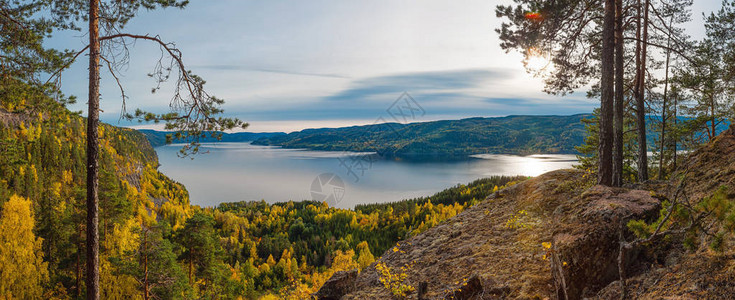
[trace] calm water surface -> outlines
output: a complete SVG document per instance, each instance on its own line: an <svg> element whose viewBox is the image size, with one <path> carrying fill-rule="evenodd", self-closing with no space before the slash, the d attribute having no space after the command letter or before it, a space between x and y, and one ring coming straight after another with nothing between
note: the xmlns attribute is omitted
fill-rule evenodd
<svg viewBox="0 0 735 300"><path fill-rule="evenodd" d="M198 155L193 159L176 157L181 145L169 145L156 148L161 165L160 170L171 178L184 184L189 192L192 205L214 206L220 203L247 200L264 200L270 203L294 200L314 199L327 194L334 194L342 198L334 202L339 208L352 208L357 204L387 202L429 195L460 183L465 184L477 179L494 175L520 175L535 176L552 170L571 167L576 161L575 155L540 155L524 156L477 154L476 159L459 162L414 163L373 159L367 154L302 150L252 145L248 143L217 143L213 144L202 144L201 150L209 153ZM325 173L336 174L342 183L335 181L325 182L333 177L329 175L320 177L322 185L316 177ZM339 187L338 193L319 193L322 187Z"/></svg>

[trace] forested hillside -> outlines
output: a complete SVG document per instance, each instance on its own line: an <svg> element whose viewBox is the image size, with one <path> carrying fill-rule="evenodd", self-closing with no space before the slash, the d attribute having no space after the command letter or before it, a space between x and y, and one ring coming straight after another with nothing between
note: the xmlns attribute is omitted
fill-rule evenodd
<svg viewBox="0 0 735 300"><path fill-rule="evenodd" d="M484 153L509 154L560 153L577 153L574 148L583 143L586 132L581 120L592 116L587 114L579 114L570 116L512 116L492 118L474 118L404 124L390 123L339 128L308 129L298 132L258 139L252 144L282 146L286 148L306 148L316 150L329 150L366 152L373 151L385 158L392 158L412 160L441 160L466 159L469 155Z"/></svg>
<svg viewBox="0 0 735 300"><path fill-rule="evenodd" d="M336 271L364 267L397 242L438 224L480 201L499 187L523 178L496 177L454 187L431 197L414 199L392 204L368 205L351 210L336 209L319 202L292 202L270 205L263 202L225 203L216 208L202 208L190 205L186 188L157 171L157 156L143 134L133 130L104 125L101 129L100 226L101 296L108 299L142 299L147 296L163 299L198 298L254 298L271 295L280 298L302 298L315 291ZM13 269L0 270L0 294L20 298L72 299L84 296L85 256L85 120L47 97L42 102L18 106L4 100L0 114L0 175L0 242L0 259L23 257L28 259L0 262L4 266L14 265Z"/></svg>

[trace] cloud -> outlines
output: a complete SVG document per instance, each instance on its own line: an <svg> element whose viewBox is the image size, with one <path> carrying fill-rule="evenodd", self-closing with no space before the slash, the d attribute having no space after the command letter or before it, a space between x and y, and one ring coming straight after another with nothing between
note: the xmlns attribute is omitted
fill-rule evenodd
<svg viewBox="0 0 735 300"><path fill-rule="evenodd" d="M324 77L331 78L338 78L349 79L349 76L339 74L319 73L304 72L283 70L263 68L256 68L244 66L234 65L199 65L192 68L197 69L209 69L214 70L237 71L247 71L258 72L271 73L291 75L306 76Z"/></svg>
<svg viewBox="0 0 735 300"><path fill-rule="evenodd" d="M365 100L385 96L396 97L405 91L413 95L430 96L463 96L463 94L451 91L475 89L491 81L512 78L513 71L504 69L465 69L459 70L420 72L374 77L353 81L350 87L333 95L326 97L325 100L332 101L346 101Z"/></svg>
<svg viewBox="0 0 735 300"><path fill-rule="evenodd" d="M494 116L514 114L571 114L591 111L598 103L578 95L562 97L557 97L543 94L521 77L523 73L513 70L501 68L488 68L486 69L466 69L402 73L351 80L339 90L330 95L314 97L306 94L302 96L292 98L300 101L290 101L278 100L251 106L234 108L228 111L244 119L254 121L299 120L334 120L391 118L386 112L391 106L404 92L408 92L425 111L427 116L451 119L479 116Z"/></svg>
<svg viewBox="0 0 735 300"><path fill-rule="evenodd" d="M505 105L527 105L538 104L534 101L529 99L517 98L486 98L482 101L492 104Z"/></svg>

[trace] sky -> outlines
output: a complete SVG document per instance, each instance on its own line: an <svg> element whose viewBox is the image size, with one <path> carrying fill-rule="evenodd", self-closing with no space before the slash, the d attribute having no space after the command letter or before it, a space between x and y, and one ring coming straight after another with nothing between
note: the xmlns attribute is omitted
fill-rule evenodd
<svg viewBox="0 0 735 300"><path fill-rule="evenodd" d="M591 112L598 104L598 100L585 98L584 90L562 97L544 94L541 80L525 73L519 53L504 53L495 30L502 21L495 17L494 7L509 1L443 0L314 0L310 1L290 0L194 0L184 9L163 9L141 12L122 30L128 33L157 35L165 41L174 42L181 51L187 68L204 78L209 93L225 100L225 115L247 121L251 132L282 131L288 132L309 128L363 125L386 119L393 104L406 91L425 112L409 121L423 121L526 114L541 115L566 115ZM159 47L141 40L130 47L130 62L120 73L120 79L128 97L127 108L130 112L136 108L157 112L168 112L173 84L165 84L157 93L150 93L156 83L148 76L160 56ZM81 56L70 68L62 74L61 85L65 94L78 96L78 103L69 108L86 112L88 58ZM120 120L121 102L120 90L112 76L102 67L101 97L102 121L120 126L142 126ZM701 14L718 8L721 0L695 0L692 23L686 27L690 35L697 37L703 34ZM46 42L50 46L63 49L80 49L86 45L88 37L79 32L60 32Z"/></svg>

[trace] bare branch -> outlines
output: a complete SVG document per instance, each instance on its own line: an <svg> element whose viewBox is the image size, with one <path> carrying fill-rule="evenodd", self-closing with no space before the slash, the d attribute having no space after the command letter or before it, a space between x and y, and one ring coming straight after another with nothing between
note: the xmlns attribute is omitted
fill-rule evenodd
<svg viewBox="0 0 735 300"><path fill-rule="evenodd" d="M105 57L101 55L100 54L100 58L105 61L111 74L116 81L117 84L120 89L122 100L122 109L120 117L121 120L124 115L126 110L126 101L127 97L125 93L124 89L115 71L114 71L112 63Z"/></svg>
<svg viewBox="0 0 735 300"><path fill-rule="evenodd" d="M64 65L52 74L45 83L46 84L50 82L54 77L60 75L60 73L71 65L78 57L80 55L89 49L89 45L88 45L83 48L83 49L79 51Z"/></svg>
<svg viewBox="0 0 735 300"><path fill-rule="evenodd" d="M680 50L662 45L648 41L645 41L638 38L632 37L625 37L622 39L627 40L637 41L647 45L656 47L661 49L668 50L677 54L685 59L689 62L695 65L697 65L697 63L691 58L687 55L680 51Z"/></svg>

